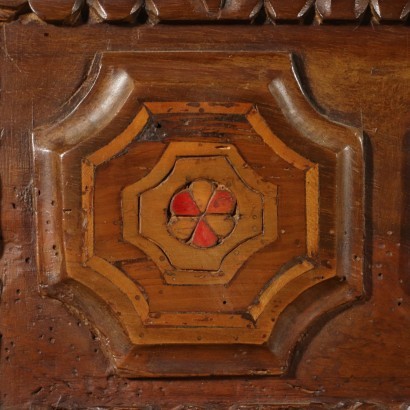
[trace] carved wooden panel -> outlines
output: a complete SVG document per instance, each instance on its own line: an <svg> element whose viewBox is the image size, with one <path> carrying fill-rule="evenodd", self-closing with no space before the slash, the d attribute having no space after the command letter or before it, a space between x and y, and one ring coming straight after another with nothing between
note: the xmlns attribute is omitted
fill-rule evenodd
<svg viewBox="0 0 410 410"><path fill-rule="evenodd" d="M285 53L232 53L229 58L218 53L123 53L98 55L83 86L70 102L72 110L54 123L35 130L33 138L35 173L35 205L37 224L39 282L45 293L62 301L86 317L104 341L103 347L118 373L129 376L256 375L278 375L291 372L298 359L293 353L307 327L317 326L364 295L364 162L360 131L334 123L319 114L305 97L293 57ZM245 353L247 360L234 360Z"/></svg>

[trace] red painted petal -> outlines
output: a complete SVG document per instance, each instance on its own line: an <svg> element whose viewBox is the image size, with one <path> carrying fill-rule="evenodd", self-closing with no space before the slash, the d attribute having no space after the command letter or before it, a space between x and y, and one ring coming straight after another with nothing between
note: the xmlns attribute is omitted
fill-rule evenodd
<svg viewBox="0 0 410 410"><path fill-rule="evenodd" d="M224 190L217 190L213 196L209 204L207 211L209 213L225 214L229 214L233 212L235 208L236 203L236 199L234 198L233 194L228 191Z"/></svg>
<svg viewBox="0 0 410 410"><path fill-rule="evenodd" d="M179 216L196 216L200 214L200 210L194 201L191 195L188 191L183 191L174 196L171 205L171 211L174 215Z"/></svg>
<svg viewBox="0 0 410 410"><path fill-rule="evenodd" d="M195 246L203 248L207 248L217 245L218 239L214 232L210 228L208 224L203 220L201 220L198 225L195 231L192 242Z"/></svg>

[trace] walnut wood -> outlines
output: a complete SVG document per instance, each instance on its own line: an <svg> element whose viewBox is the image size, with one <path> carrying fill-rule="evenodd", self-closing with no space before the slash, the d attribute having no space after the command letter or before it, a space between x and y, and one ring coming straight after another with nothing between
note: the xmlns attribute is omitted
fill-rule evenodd
<svg viewBox="0 0 410 410"><path fill-rule="evenodd" d="M9 21L14 19L20 14L28 10L28 0L0 0L0 22Z"/></svg>
<svg viewBox="0 0 410 410"><path fill-rule="evenodd" d="M265 5L266 11L269 17L274 21L288 21L303 20L314 7L314 0L297 0L290 2L286 0L266 0Z"/></svg>
<svg viewBox="0 0 410 410"><path fill-rule="evenodd" d="M410 405L409 368L410 346L409 271L409 121L407 112L410 101L408 82L407 29L399 26L350 27L330 26L169 26L124 28L110 25L86 25L72 29L32 23L4 24L1 42L1 141L0 148L2 267L1 274L1 316L0 403L4 409L85 408L119 408L344 409L404 409ZM70 279L55 287L37 282L35 209L33 187L34 167L30 134L44 124L59 126L64 115L67 126L59 133L72 143L103 132L99 145L85 143L83 149L91 153L111 141L130 125L145 101L167 102L208 101L216 94L226 101L255 104L268 125L283 142L315 163L328 159L319 169L319 188L333 186L334 148L321 145L323 141L343 143L348 139L354 153L362 152L366 180L364 200L346 190L338 190L342 203L331 199L331 190L321 199L329 202L323 217L329 221L318 227L329 231L324 243L331 243L330 222L335 210L344 208L365 216L364 231L354 215L348 244L355 243L354 249L348 249L339 270L351 262L355 284L339 275L306 290L278 316L273 334L260 350L243 345L211 346L205 352L199 343L187 349L183 344L166 348L132 347L115 311L105 308L114 295L107 293L104 303L87 303L94 298L88 288ZM170 140L187 141L200 132L207 132L207 142L214 142L222 125L226 126L224 137L242 148L256 167L269 151L252 151L245 137L252 136L250 127L236 118L202 118L192 111L191 128L182 125L187 119L180 115L152 115L155 120L145 135L158 135L158 140L145 141L139 161L153 167L159 154L155 145L164 139L163 130L168 131ZM136 365L150 373L176 374L181 363L202 375L197 378L133 379ZM66 246L46 239L42 243L54 265L46 272L47 280L60 280L61 265L59 259ZM96 53L109 51L132 52L132 57L116 72L118 57L112 59L112 71L92 62ZM349 149L340 156L338 185L359 169L360 157L349 167ZM289 358L284 376L266 376L266 363L280 369L284 362L273 358ZM299 56L292 63L296 79L282 65L278 52ZM133 250L110 246L101 240L98 252L139 254ZM364 283L366 297L354 304L344 298ZM141 270L123 264L130 277L143 269L150 273L152 261L141 259ZM111 283L96 273L89 277L99 289L109 289ZM363 135L363 150L356 134L339 131L345 127L333 123L349 124ZM84 113L81 128L69 117L80 105ZM41 173L46 189L58 186L52 174ZM50 239L60 230L58 217L49 220ZM325 273L336 266L331 258L320 258ZM322 121L331 125L331 133L320 134ZM238 375L256 370L245 377L227 377L233 367ZM67 219L76 207L58 209ZM207 377L210 360L218 377ZM109 166L99 174L102 179L114 169ZM352 241L358 228L361 243ZM262 257L253 266L266 266ZM67 175L68 189L75 186ZM119 300L129 310L126 297ZM295 249L305 244L291 242ZM119 361L111 358L114 349ZM53 207L62 205L58 197ZM122 377L114 368L122 367ZM61 147L62 139L51 148ZM198 297L198 305L207 300Z"/></svg>
<svg viewBox="0 0 410 410"><path fill-rule="evenodd" d="M46 21L55 22L61 22L67 24L75 24L78 20L81 15L81 12L84 5L84 0L61 0L54 2L51 5L49 0L29 0L29 4L33 12L37 14L40 18Z"/></svg>
<svg viewBox="0 0 410 410"><path fill-rule="evenodd" d="M51 23L62 24L78 24L88 15L88 23L111 22L119 22L131 24L154 23L171 21L230 21L255 22L259 24L267 23L264 12L272 23L282 23L300 22L307 24L327 24L343 22L366 24L371 24L370 13L374 21L386 23L407 22L410 4L407 0L322 0L232 0L226 1L212 0L147 0L144 5L142 0L123 0L119 1L107 0L66 0L55 2L40 0L1 0L0 5L0 21L9 21L17 18L22 14L26 14L32 11L41 19ZM148 21L144 14L138 20L139 13L143 8L148 15ZM21 17L28 20L33 17L28 16Z"/></svg>
<svg viewBox="0 0 410 410"><path fill-rule="evenodd" d="M409 11L409 1L403 0L393 0L395 1L387 0L370 0L370 3L375 19L382 22L389 21L393 21L404 20L407 18Z"/></svg>
<svg viewBox="0 0 410 410"><path fill-rule="evenodd" d="M363 15L368 7L369 3L368 0L316 0L316 10L319 21L327 21L331 20L346 21L344 20L352 21L359 20Z"/></svg>
<svg viewBox="0 0 410 410"><path fill-rule="evenodd" d="M263 0L243 0L225 1L203 0L146 0L146 7L152 22L164 21L185 20L251 20L256 16L261 9L263 4Z"/></svg>
<svg viewBox="0 0 410 410"><path fill-rule="evenodd" d="M143 0L124 0L120 1L116 0L88 0L87 3L90 9L91 17L94 21L132 21L132 18L137 16L138 13L141 9L143 4Z"/></svg>

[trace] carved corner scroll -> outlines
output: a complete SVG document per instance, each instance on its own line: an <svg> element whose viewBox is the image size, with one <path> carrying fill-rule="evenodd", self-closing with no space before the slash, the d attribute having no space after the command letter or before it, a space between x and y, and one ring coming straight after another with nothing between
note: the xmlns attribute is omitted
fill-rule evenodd
<svg viewBox="0 0 410 410"><path fill-rule="evenodd" d="M131 377L233 375L279 375L291 371L298 358L292 355L302 335L312 324L316 327L363 296L364 166L360 132L332 122L318 114L304 94L291 57L282 53L232 53L228 58L218 53L104 53L95 59L87 82L72 100L72 109L62 114L60 121L36 130L33 135L39 279L42 290L84 315L103 339L107 355L118 373Z"/></svg>

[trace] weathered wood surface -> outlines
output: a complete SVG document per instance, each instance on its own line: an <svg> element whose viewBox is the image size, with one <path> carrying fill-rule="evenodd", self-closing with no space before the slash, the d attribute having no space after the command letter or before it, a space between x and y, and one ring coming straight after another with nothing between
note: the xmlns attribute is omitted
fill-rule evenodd
<svg viewBox="0 0 410 410"><path fill-rule="evenodd" d="M340 27L239 27L235 26L128 28L109 26L84 26L74 29L46 26L36 22L16 23L3 26L1 45L1 133L0 150L2 257L0 400L4 409L45 408L196 408L268 409L279 408L337 408L402 409L410 406L410 322L408 265L410 257L408 176L410 171L409 150L409 61L405 52L408 42L407 29L395 27L358 28ZM302 83L309 86L309 94L324 115L331 119L350 124L364 131L368 182L365 214L367 219L368 295L361 303L333 317L324 327L311 329L304 337L306 349L295 351L300 358L292 376L256 378L173 380L130 380L113 375L99 338L77 312L71 312L59 301L39 296L35 260L34 222L32 190L31 132L37 127L51 122L65 112L65 104L82 84L96 52L106 50L224 51L228 54L237 51L256 50L294 52L301 56ZM187 359L184 350L175 353L177 360ZM117 120L125 128L130 118L122 117ZM246 361L239 354L234 360ZM356 262L359 255L350 255Z"/></svg>
<svg viewBox="0 0 410 410"><path fill-rule="evenodd" d="M51 2L47 0L0 0L0 21L9 21L21 17L25 18L31 11L44 21L56 24L72 25L87 21L91 23L107 22L135 24L183 21L235 21L263 23L267 21L280 23L298 22L307 24L352 23L357 24L406 22L410 11L410 5L409 0L264 0L146 0L144 4L143 0L60 0Z"/></svg>

